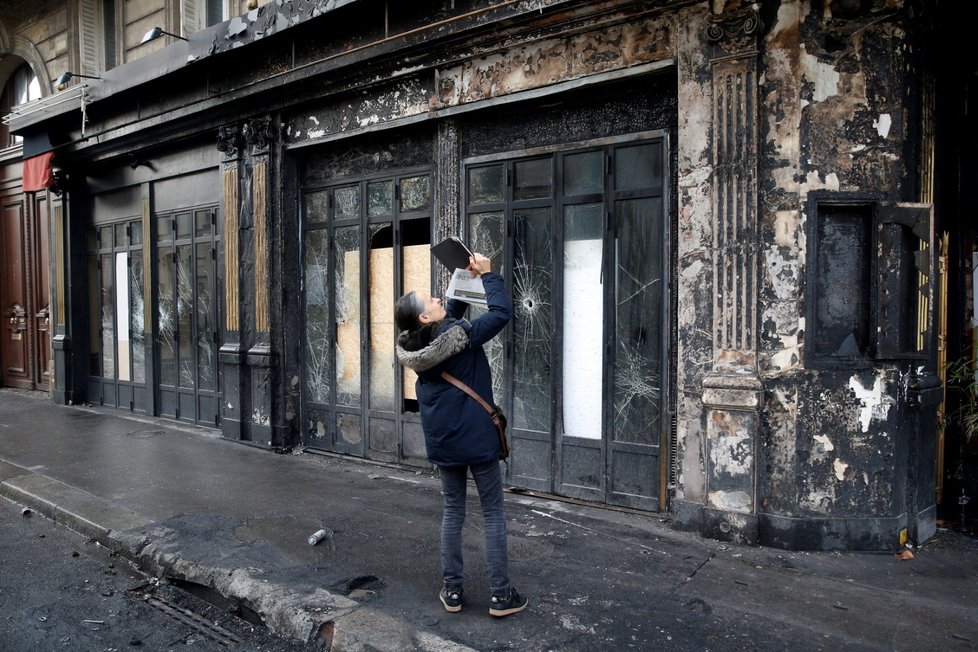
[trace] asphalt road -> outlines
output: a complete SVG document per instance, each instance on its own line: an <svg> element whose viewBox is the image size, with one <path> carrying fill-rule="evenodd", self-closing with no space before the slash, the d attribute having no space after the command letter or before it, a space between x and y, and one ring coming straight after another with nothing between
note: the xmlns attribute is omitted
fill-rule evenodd
<svg viewBox="0 0 978 652"><path fill-rule="evenodd" d="M37 514L24 515L20 506L0 497L0 651L13 652L76 650L111 652L125 650L180 650L250 652L254 651L295 652L317 649L271 635L265 628L234 615L234 605L219 608L167 582L147 576L124 559L72 531Z"/></svg>

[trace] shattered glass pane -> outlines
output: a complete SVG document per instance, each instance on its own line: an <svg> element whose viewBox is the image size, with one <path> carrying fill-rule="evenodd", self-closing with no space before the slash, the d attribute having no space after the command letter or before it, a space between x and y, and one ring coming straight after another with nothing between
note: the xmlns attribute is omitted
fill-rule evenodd
<svg viewBox="0 0 978 652"><path fill-rule="evenodd" d="M395 336L393 315L394 293L393 228L391 223L380 225L370 225L369 277L370 359L369 393L371 409L394 411L394 396L395 374L393 345Z"/></svg>
<svg viewBox="0 0 978 652"><path fill-rule="evenodd" d="M657 144L646 144L619 148L615 149L615 190L621 190L647 188L653 185L662 178L663 172L662 165L661 146Z"/></svg>
<svg viewBox="0 0 978 652"><path fill-rule="evenodd" d="M469 169L467 200L469 204L495 203L504 201L504 168L501 163L490 166Z"/></svg>
<svg viewBox="0 0 978 652"><path fill-rule="evenodd" d="M174 274L174 256L170 248L160 249L158 262L159 270L158 314L158 329L160 340L160 372L161 384L172 386L176 384L176 368L175 364L176 346L175 338L176 326Z"/></svg>
<svg viewBox="0 0 978 652"><path fill-rule="evenodd" d="M103 255L102 259L101 278L101 305L100 309L101 325L102 374L105 379L115 379L115 367L114 352L115 348L114 337L114 319L112 297L113 278L112 280L113 260L111 255Z"/></svg>
<svg viewBox="0 0 978 652"><path fill-rule="evenodd" d="M513 425L519 428L546 432L550 430L551 416L551 370L553 327L553 313L552 292L553 285L552 224L550 207L514 211L514 227L513 294L514 314L512 324L514 337L513 360Z"/></svg>
<svg viewBox="0 0 978 652"><path fill-rule="evenodd" d="M492 271L503 274L503 260L504 226L503 213L499 211L473 214L469 216L469 241L472 251L480 253L490 258Z"/></svg>
<svg viewBox="0 0 978 652"><path fill-rule="evenodd" d="M341 227L335 230L333 246L336 265L334 279L336 345L335 350L335 379L337 391L336 405L359 406L361 395L361 368L360 271L360 226Z"/></svg>
<svg viewBox="0 0 978 652"><path fill-rule="evenodd" d="M565 290L563 304L562 331L562 393L563 435L568 436L595 439L602 438L603 354L603 290L601 272L603 203L565 206L564 212L563 282Z"/></svg>
<svg viewBox="0 0 978 652"><path fill-rule="evenodd" d="M599 151L567 155L563 159L563 170L564 192L565 196L595 193L602 193L604 189L604 170L603 161L604 153Z"/></svg>
<svg viewBox="0 0 978 652"><path fill-rule="evenodd" d="M329 245L328 232L324 230L306 231L304 251L305 319L305 337L306 347L304 365L306 394L313 403L329 403L331 384L330 353L328 287L328 265Z"/></svg>
<svg viewBox="0 0 978 652"><path fill-rule="evenodd" d="M513 196L514 200L519 200L550 197L552 184L552 157L544 158L526 161L522 161L514 163L514 183Z"/></svg>
<svg viewBox="0 0 978 652"><path fill-rule="evenodd" d="M116 337L117 341L118 379L124 381L131 381L130 355L129 312L128 251L115 252L115 282L117 330ZM119 226L123 226L121 235L125 236L125 225L117 225L117 236Z"/></svg>
<svg viewBox="0 0 978 652"><path fill-rule="evenodd" d="M212 319L212 308L215 304L214 299L213 263L210 243L205 242L196 244L197 257L196 264L196 286L197 294L195 298L197 307L196 320L198 389L207 390L216 390L217 352L214 334L216 327Z"/></svg>
<svg viewBox="0 0 978 652"><path fill-rule="evenodd" d="M177 350L179 374L179 386L193 389L195 376L194 369L194 348L191 340L194 303L194 293L192 271L193 259L193 253L190 245L181 245L177 248L177 321L178 345Z"/></svg>
<svg viewBox="0 0 978 652"><path fill-rule="evenodd" d="M504 219L502 211L474 214L469 216L469 240L472 250L483 254L490 258L492 271L503 274ZM503 335L499 335L484 346L492 374L494 398L498 403L503 401L505 381L503 376L504 360ZM469 319L474 319L488 310L478 306L469 306ZM511 292L511 288L506 289Z"/></svg>
<svg viewBox="0 0 978 652"><path fill-rule="evenodd" d="M307 193L304 198L305 212L305 220L310 223L323 222L327 220L328 216L328 196L325 190L320 192L315 192Z"/></svg>
<svg viewBox="0 0 978 652"><path fill-rule="evenodd" d="M367 187L368 201L368 216L389 215L393 214L393 182L389 180L368 183Z"/></svg>
<svg viewBox="0 0 978 652"><path fill-rule="evenodd" d="M613 378L614 386L615 439L619 441L653 445L659 442L660 414L662 327L661 313L663 296L662 269L662 212L660 199L638 199L618 202L615 209L618 233L628 235L617 239L616 274L617 284L615 310L616 346Z"/></svg>
<svg viewBox="0 0 978 652"><path fill-rule="evenodd" d="M360 192L360 186L358 185L343 187L334 189L335 209L335 219L359 218L361 209ZM325 218L325 210L323 216Z"/></svg>
<svg viewBox="0 0 978 652"><path fill-rule="evenodd" d="M130 330L133 373L133 382L140 383L145 383L145 335L144 312L143 279L143 264L141 252L136 251L132 257L129 276L130 308Z"/></svg>
<svg viewBox="0 0 978 652"><path fill-rule="evenodd" d="M401 179L400 184L400 210L404 212L422 209L428 206L430 199L430 184L428 175Z"/></svg>

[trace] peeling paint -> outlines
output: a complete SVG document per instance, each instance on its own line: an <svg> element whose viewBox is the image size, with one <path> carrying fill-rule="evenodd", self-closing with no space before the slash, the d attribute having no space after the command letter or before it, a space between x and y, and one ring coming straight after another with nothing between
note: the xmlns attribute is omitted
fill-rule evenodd
<svg viewBox="0 0 978 652"><path fill-rule="evenodd" d="M894 400L891 396L883 396L883 380L880 376L876 378L872 389L867 389L859 382L858 377L854 375L849 381L849 385L860 405L859 416L862 432L868 432L871 420L875 417L880 420L885 419Z"/></svg>
<svg viewBox="0 0 978 652"><path fill-rule="evenodd" d="M887 138L889 133L892 122L890 114L883 113L879 116L878 120L874 121L873 126L877 131L881 138Z"/></svg>
<svg viewBox="0 0 978 652"><path fill-rule="evenodd" d="M820 444L824 452L830 452L834 450L834 446L828 436L824 435L814 435L814 440Z"/></svg>
<svg viewBox="0 0 978 652"><path fill-rule="evenodd" d="M833 461L833 467L835 474L836 478L840 481L844 480L844 475L849 465L843 462L838 458Z"/></svg>
<svg viewBox="0 0 978 652"><path fill-rule="evenodd" d="M739 512L748 512L751 510L752 502L750 495L743 491L711 491L709 494L709 501L711 505L718 509Z"/></svg>
<svg viewBox="0 0 978 652"><path fill-rule="evenodd" d="M831 65L823 62L806 51L802 44L800 60L802 73L805 79L814 84L812 99L815 102L824 102L830 97L839 94L840 75Z"/></svg>

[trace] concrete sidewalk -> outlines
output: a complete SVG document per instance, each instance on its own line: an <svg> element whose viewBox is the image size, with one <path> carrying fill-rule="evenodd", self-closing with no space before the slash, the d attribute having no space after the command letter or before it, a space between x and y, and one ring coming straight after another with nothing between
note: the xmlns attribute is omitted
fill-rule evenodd
<svg viewBox="0 0 978 652"><path fill-rule="evenodd" d="M460 614L447 614L438 602L440 493L437 475L310 454L277 454L223 440L214 431L180 427L162 420L125 418L111 411L55 406L42 394L0 390L0 493L101 542L159 576L212 588L257 613L274 632L312 643L320 636L336 650L579 650L612 649L740 650L745 649L860 650L975 649L978 645L978 541L953 532L941 532L908 562L891 555L856 553L796 553L719 543L672 530L661 516L576 505L527 495L507 494L512 582L531 602L527 611L499 621L489 617L478 502L471 496L466 543L466 605ZM323 527L328 536L314 547L306 537Z"/></svg>

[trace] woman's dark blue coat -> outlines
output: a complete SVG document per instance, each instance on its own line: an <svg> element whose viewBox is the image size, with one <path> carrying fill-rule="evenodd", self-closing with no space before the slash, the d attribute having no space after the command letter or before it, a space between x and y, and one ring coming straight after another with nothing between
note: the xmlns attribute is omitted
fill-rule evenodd
<svg viewBox="0 0 978 652"><path fill-rule="evenodd" d="M490 367L483 346L502 330L511 318L512 306L501 275L488 271L481 276L486 293L488 311L471 322L462 319L468 304L453 300L446 304L447 318L412 331L404 331L399 335L396 349L399 362L418 373L416 388L428 457L433 464L440 466L454 466L485 463L501 458L497 430L485 409L473 399L440 377L441 372L446 371L466 384L491 404L495 404Z"/></svg>

